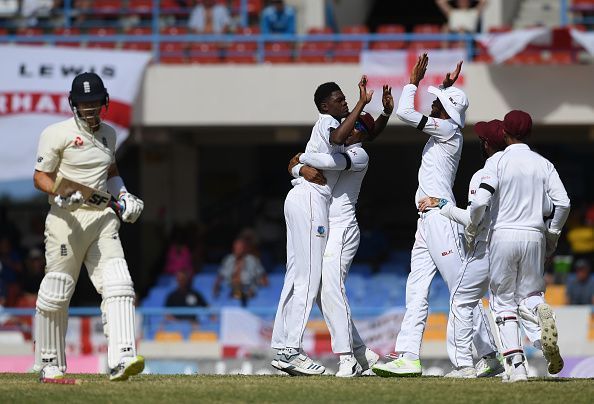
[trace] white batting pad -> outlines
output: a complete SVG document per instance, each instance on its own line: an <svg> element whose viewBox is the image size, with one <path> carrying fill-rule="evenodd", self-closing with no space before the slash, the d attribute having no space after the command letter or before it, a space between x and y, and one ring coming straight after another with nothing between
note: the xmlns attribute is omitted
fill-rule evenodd
<svg viewBox="0 0 594 404"><path fill-rule="evenodd" d="M135 338L135 326L134 303L135 295L131 278L128 269L126 261L122 258L116 258L108 261L103 270L103 302L102 306L105 314L106 324L104 324L104 330L108 338L108 364L111 369L115 368L119 363L123 357L132 357L136 356Z"/></svg>
<svg viewBox="0 0 594 404"><path fill-rule="evenodd" d="M48 365L57 365L61 371L66 372L65 345L65 339L68 317L68 307L76 284L73 278L66 273L50 272L45 275L41 283L36 304L35 327L34 331L35 337L35 362L34 369L38 371Z"/></svg>
<svg viewBox="0 0 594 404"><path fill-rule="evenodd" d="M523 351L521 343L518 318L514 315L508 314L506 312L505 316L497 317L496 322L499 329L502 347L502 353L504 357L511 356L518 354L523 354Z"/></svg>

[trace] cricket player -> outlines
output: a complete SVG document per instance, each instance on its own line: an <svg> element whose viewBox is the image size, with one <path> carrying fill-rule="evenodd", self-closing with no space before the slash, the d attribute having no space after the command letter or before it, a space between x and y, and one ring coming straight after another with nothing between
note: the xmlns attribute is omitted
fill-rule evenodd
<svg viewBox="0 0 594 404"><path fill-rule="evenodd" d="M473 330L475 324L485 327L487 335L492 336L489 323L486 318L479 323L476 316L485 316L479 300L487 293L489 270L488 241L490 225L490 216L488 211L480 224L474 244L468 250L454 286L451 290L450 307L447 330L447 351L454 369L444 377L470 378L494 376L503 372L504 368L497 357L497 348L494 340L490 337L490 344L485 345ZM502 122L498 119L487 122L479 122L474 125L474 130L480 140L481 153L488 163L499 156L506 146L504 139ZM470 221L469 210L458 208L445 198L431 197L423 197L419 204L419 211L423 212L430 208L438 207L443 216L462 225L466 228ZM469 185L468 204L471 205L484 173L484 169L480 168L472 177ZM473 336L477 353L481 358L475 368L472 355Z"/></svg>
<svg viewBox="0 0 594 404"><path fill-rule="evenodd" d="M110 208L99 210L86 203L79 191L66 195L54 195L53 190L57 174L86 186L110 193L119 202L121 220L134 223L141 214L144 204L140 199L128 192L119 174L115 158L116 131L101 120L101 111L109 107L109 96L100 77L94 73L82 73L74 78L69 98L74 117L47 127L40 136L34 179L35 187L48 194L51 207L46 220L45 236L46 272L40 286L36 305L35 328L35 368L42 378L54 379L63 378L66 371L65 344L69 305L82 265L86 266L92 283L103 298L101 306L105 333L108 339L108 364L110 369L110 380L124 380L143 371L144 359L136 353L134 326L134 305L135 293L118 234L120 223L117 214Z"/></svg>
<svg viewBox="0 0 594 404"><path fill-rule="evenodd" d="M361 141L371 141L383 131L393 110L394 105L390 86L384 85L382 101L384 106L383 113L374 121L370 114L363 112L357 121L353 133L347 140L347 155L352 162L350 169L343 171L333 190L329 211L329 232L322 267L322 280L320 296L318 304L330 331L333 352L340 356L339 368L336 377L352 377L367 373L380 357L365 345L352 320L350 308L345 291L345 280L359 245L360 235L356 215L356 205L362 182L367 171L368 158ZM316 182L320 170L329 169L343 169L342 155L331 156L315 153L306 153L299 156L299 164L289 164L296 183L305 180Z"/></svg>
<svg viewBox="0 0 594 404"><path fill-rule="evenodd" d="M326 370L323 366L315 363L302 352L302 339L312 306L317 298L322 274L322 261L325 248L328 226L328 210L333 188L340 175L340 171L327 170L322 172L325 178L324 184L320 184L304 181L294 186L289 192L285 201L285 218L287 226L287 269L275 320L273 333L280 337L272 338L271 347L279 350L274 363L276 367L290 374L305 375L321 374ZM359 83L359 99L354 109L350 113L344 94L336 83L324 83L315 90L314 101L320 114L306 147L306 153L321 153L332 154L345 152L344 145L365 105L371 101L373 91L366 92L367 77L363 76Z"/></svg>
<svg viewBox="0 0 594 404"><path fill-rule="evenodd" d="M519 329L519 317L531 320L540 326L543 353L548 363L549 374L557 374L563 369L563 362L557 343L558 333L552 308L544 301L545 284L543 275L545 257L550 257L556 248L557 242L570 210L570 201L558 174L552 163L530 149L525 140L531 134L532 122L530 115L525 112L516 110L508 113L503 120L505 140L508 146L496 162L485 167L486 172L482 179L470 209L469 241L473 241L487 206L491 208L493 230L489 245L491 266L490 271L491 306L496 318L503 350L503 355L510 371L505 381L515 382L527 380L524 352L521 345ZM554 204L554 215L549 221L544 222L543 202L547 196Z"/></svg>
<svg viewBox="0 0 594 404"><path fill-rule="evenodd" d="M465 253L460 239L462 229L454 222L439 214L439 210L431 209L425 212L420 212L411 259L411 272L407 280L406 293L406 311L396 343L397 358L385 364L377 364L371 369L377 374L384 377L421 375L420 348L428 313L428 295L431 282L438 269L450 291L454 285ZM438 88L430 86L428 91L438 97L433 103L430 116L426 116L414 110L414 99L419 83L423 79L428 63L427 53L419 57L411 74L410 83L403 88L396 115L407 124L417 128L430 136L422 154L421 166L418 175L419 186L415 198L415 207L426 196L439 195L455 204L452 188L461 155L463 139L461 131L465 123L465 114L469 101L463 91L453 86L460 73L462 62L458 63L454 72L447 74L442 86ZM485 346L490 344L489 336L484 332L485 327L477 324L476 329ZM483 321L481 316L477 321Z"/></svg>

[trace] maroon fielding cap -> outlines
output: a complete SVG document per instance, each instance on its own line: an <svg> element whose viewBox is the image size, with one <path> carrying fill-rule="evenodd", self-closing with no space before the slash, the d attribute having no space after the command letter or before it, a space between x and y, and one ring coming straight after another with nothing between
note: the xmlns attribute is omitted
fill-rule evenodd
<svg viewBox="0 0 594 404"><path fill-rule="evenodd" d="M502 120L495 119L488 122L481 121L476 123L474 126L474 130L478 137L484 141L495 150L504 150L507 146L504 139L504 129Z"/></svg>
<svg viewBox="0 0 594 404"><path fill-rule="evenodd" d="M364 127L367 133L372 134L374 133L375 127L375 121L372 115L364 111L363 111L357 119Z"/></svg>
<svg viewBox="0 0 594 404"><path fill-rule="evenodd" d="M511 136L517 139L521 140L526 138L530 135L532 127L532 121L531 116L527 113L523 111L518 110L514 110L507 113L504 118L503 125L505 132Z"/></svg>

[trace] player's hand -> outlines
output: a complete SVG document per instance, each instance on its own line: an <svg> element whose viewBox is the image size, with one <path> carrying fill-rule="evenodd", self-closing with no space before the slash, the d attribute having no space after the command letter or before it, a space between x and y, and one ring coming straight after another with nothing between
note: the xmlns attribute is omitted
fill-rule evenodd
<svg viewBox="0 0 594 404"><path fill-rule="evenodd" d="M389 114L393 113L394 106L394 102L393 97L391 91L392 91L392 87L387 84L385 84L384 86L383 84L382 102L384 113Z"/></svg>
<svg viewBox="0 0 594 404"><path fill-rule="evenodd" d="M359 89L359 96L360 94L359 102L361 102L365 105L369 103L372 99L373 94L374 90L367 91L367 76L363 75L358 85Z"/></svg>
<svg viewBox="0 0 594 404"><path fill-rule="evenodd" d="M454 71L450 73L447 73L442 84L444 88L451 87L455 83L459 76L463 62L464 61L459 61Z"/></svg>
<svg viewBox="0 0 594 404"><path fill-rule="evenodd" d="M423 53L418 59L411 73L410 78L410 84L414 84L418 87L420 82L424 77L428 64L428 57L426 53Z"/></svg>
<svg viewBox="0 0 594 404"><path fill-rule="evenodd" d="M545 251L545 258L549 258L552 257L557 247L558 241L560 235L560 231L559 233L555 232L550 229L547 228L545 232L545 240L546 244Z"/></svg>
<svg viewBox="0 0 594 404"><path fill-rule="evenodd" d="M306 166L302 166L300 173L303 178L308 181L320 185L326 185L326 179L322 173L318 170L312 167Z"/></svg>
<svg viewBox="0 0 594 404"><path fill-rule="evenodd" d="M59 195L55 196L54 201L57 206L61 208L71 212L76 210L81 207L84 202L84 198L80 191L77 191L72 194L66 197Z"/></svg>
<svg viewBox="0 0 594 404"><path fill-rule="evenodd" d="M124 222L133 223L136 221L142 212L144 207L144 202L139 198L131 194L126 192L119 196L118 203L121 205L122 209L120 212L120 216Z"/></svg>
<svg viewBox="0 0 594 404"><path fill-rule="evenodd" d="M431 197L423 197L419 202L418 209L421 213L430 208L432 208L437 207L439 203L439 198Z"/></svg>
<svg viewBox="0 0 594 404"><path fill-rule="evenodd" d="M299 161L300 155L303 153L298 153L294 156L293 156L289 162L288 169L289 174L292 174L292 170L298 163L299 165Z"/></svg>
<svg viewBox="0 0 594 404"><path fill-rule="evenodd" d="M466 227L464 235L466 244L466 251L468 252L472 251L475 243L476 236L478 232L478 230L475 226L471 225L470 225Z"/></svg>

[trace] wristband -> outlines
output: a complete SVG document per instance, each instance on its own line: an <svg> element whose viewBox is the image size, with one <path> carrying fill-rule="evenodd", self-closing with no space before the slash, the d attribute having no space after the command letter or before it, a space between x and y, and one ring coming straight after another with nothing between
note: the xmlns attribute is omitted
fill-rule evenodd
<svg viewBox="0 0 594 404"><path fill-rule="evenodd" d="M440 210L441 209L448 203L448 200L443 198L440 198L437 206Z"/></svg>
<svg viewBox="0 0 594 404"><path fill-rule="evenodd" d="M387 113L383 110L382 109L381 115L385 117L390 117L391 115L391 113Z"/></svg>
<svg viewBox="0 0 594 404"><path fill-rule="evenodd" d="M294 178L299 178L300 176L300 170L305 164L300 163L298 164L297 164L292 168L291 173Z"/></svg>

